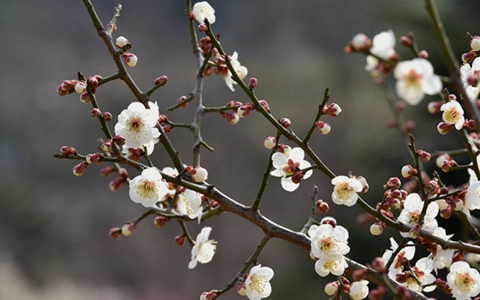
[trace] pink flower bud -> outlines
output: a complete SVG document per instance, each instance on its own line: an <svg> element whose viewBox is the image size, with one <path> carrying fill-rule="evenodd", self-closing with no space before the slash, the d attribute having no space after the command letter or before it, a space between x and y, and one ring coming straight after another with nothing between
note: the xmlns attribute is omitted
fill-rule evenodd
<svg viewBox="0 0 480 300"><path fill-rule="evenodd" d="M84 82L77 82L77 83L74 88L76 93L81 94L85 92L86 90L86 86Z"/></svg>
<svg viewBox="0 0 480 300"><path fill-rule="evenodd" d="M60 88L64 91L68 93L67 94L71 93L75 91L75 87L78 82L77 80L64 80L60 86L58 87Z"/></svg>
<svg viewBox="0 0 480 300"><path fill-rule="evenodd" d="M291 125L291 121L287 118L282 118L277 121L285 128L289 128Z"/></svg>
<svg viewBox="0 0 480 300"><path fill-rule="evenodd" d="M431 154L423 150L418 150L417 153L422 160L422 161L426 162L430 161L431 158Z"/></svg>
<svg viewBox="0 0 480 300"><path fill-rule="evenodd" d="M85 104L89 103L91 100L87 92L85 92L81 94L80 97L80 101Z"/></svg>
<svg viewBox="0 0 480 300"><path fill-rule="evenodd" d="M480 37L478 36L474 36L470 41L470 45L472 50L477 51L479 51L480 49Z"/></svg>
<svg viewBox="0 0 480 300"><path fill-rule="evenodd" d="M439 113L440 111L440 109L443 103L440 101L430 101L428 105L428 109L429 113L434 114Z"/></svg>
<svg viewBox="0 0 480 300"><path fill-rule="evenodd" d="M461 57L463 62L464 63L468 64L472 63L474 59L475 59L477 54L475 50L471 50L471 51L467 53L463 53Z"/></svg>
<svg viewBox="0 0 480 300"><path fill-rule="evenodd" d="M334 229L337 225L337 223L335 219L331 217L324 217L320 222L320 224L330 224Z"/></svg>
<svg viewBox="0 0 480 300"><path fill-rule="evenodd" d="M323 201L324 200L318 199L316 203L317 210L321 213L325 214L329 211L329 207L328 203Z"/></svg>
<svg viewBox="0 0 480 300"><path fill-rule="evenodd" d="M130 67L135 67L137 63L138 59L137 56L132 53L126 52L123 55L122 53L122 57L125 63Z"/></svg>
<svg viewBox="0 0 480 300"><path fill-rule="evenodd" d="M440 134L445 135L450 132L451 129L454 128L455 125L451 124L448 124L444 122L440 122L437 126L437 129Z"/></svg>
<svg viewBox="0 0 480 300"><path fill-rule="evenodd" d="M329 133L331 131L331 127L330 124L326 123L322 121L317 121L315 124L315 126L321 134L325 135Z"/></svg>
<svg viewBox="0 0 480 300"><path fill-rule="evenodd" d="M94 164L98 162L103 156L101 154L97 153L91 153L86 156L86 162L89 164Z"/></svg>
<svg viewBox="0 0 480 300"><path fill-rule="evenodd" d="M249 81L249 89L252 91L258 84L258 79L256 78L250 78Z"/></svg>
<svg viewBox="0 0 480 300"><path fill-rule="evenodd" d="M115 168L111 166L107 166L109 167L102 168L100 172L102 177L107 177L115 171Z"/></svg>
<svg viewBox="0 0 480 300"><path fill-rule="evenodd" d="M121 231L124 236L130 236L136 228L136 225L133 223L128 223L124 225L123 225L121 229Z"/></svg>
<svg viewBox="0 0 480 300"><path fill-rule="evenodd" d="M441 166L442 171L444 171L446 173L450 172L452 169L452 168L457 166L457 164L455 160L444 160Z"/></svg>
<svg viewBox="0 0 480 300"><path fill-rule="evenodd" d="M428 59L429 57L429 53L425 50L421 50L419 53L419 57L421 58Z"/></svg>
<svg viewBox="0 0 480 300"><path fill-rule="evenodd" d="M402 36L400 39L400 44L403 46L410 48L413 46L413 43L411 39L405 36Z"/></svg>
<svg viewBox="0 0 480 300"><path fill-rule="evenodd" d="M375 236L381 235L382 234L384 229L385 229L385 224L382 222L376 222L370 226L370 233Z"/></svg>
<svg viewBox="0 0 480 300"><path fill-rule="evenodd" d="M119 190L125 181L124 179L119 177L120 178L116 178L116 179L109 182L109 187L112 192Z"/></svg>
<svg viewBox="0 0 480 300"><path fill-rule="evenodd" d="M154 84L157 85L165 86L168 82L168 77L165 75L163 75L155 79Z"/></svg>
<svg viewBox="0 0 480 300"><path fill-rule="evenodd" d="M215 290L214 290L207 292L203 292L200 297L200 300L210 300L215 298L216 296L217 298L217 291Z"/></svg>
<svg viewBox="0 0 480 300"><path fill-rule="evenodd" d="M85 171L88 166L88 163L85 161L82 162L78 164L73 167L73 173L74 175L79 177L83 175Z"/></svg>
<svg viewBox="0 0 480 300"><path fill-rule="evenodd" d="M92 108L91 111L91 116L94 118L99 118L97 117L101 116L101 112L100 109L96 108Z"/></svg>
<svg viewBox="0 0 480 300"><path fill-rule="evenodd" d="M107 122L111 121L113 117L111 113L109 112L105 112L103 116L104 120Z"/></svg>
<svg viewBox="0 0 480 300"><path fill-rule="evenodd" d="M112 149L112 141L109 139L103 143L100 148L105 152L110 152Z"/></svg>
<svg viewBox="0 0 480 300"><path fill-rule="evenodd" d="M113 142L119 146L121 146L125 145L126 139L123 137L119 135L117 135L113 138Z"/></svg>
<svg viewBox="0 0 480 300"><path fill-rule="evenodd" d="M259 100L260 105L269 113L271 112L267 101L265 100Z"/></svg>
<svg viewBox="0 0 480 300"><path fill-rule="evenodd" d="M115 41L115 44L120 48L126 47L125 46L130 44L128 40L123 36L118 37Z"/></svg>
<svg viewBox="0 0 480 300"><path fill-rule="evenodd" d="M371 264L373 269L380 273L384 273L386 270L385 261L380 257L375 257Z"/></svg>
<svg viewBox="0 0 480 300"><path fill-rule="evenodd" d="M169 220L170 219L164 216L158 216L154 219L154 223L157 228L161 228L164 227Z"/></svg>
<svg viewBox="0 0 480 300"><path fill-rule="evenodd" d="M118 227L114 227L116 228L111 228L109 232L109 236L114 239L115 239L119 238L122 234L122 229Z"/></svg>
<svg viewBox="0 0 480 300"><path fill-rule="evenodd" d="M128 172L125 168L120 168L118 171L119 176L125 181L128 177L129 177Z"/></svg>
<svg viewBox="0 0 480 300"><path fill-rule="evenodd" d="M196 182L201 182L205 181L208 177L208 173L206 169L199 166L192 168L189 171L187 167L187 172L191 175L193 180Z"/></svg>
<svg viewBox="0 0 480 300"><path fill-rule="evenodd" d="M354 50L359 51L365 51L369 49L371 45L371 41L368 37L368 36L362 33L358 33L352 38L351 42L351 46L352 46Z"/></svg>
<svg viewBox="0 0 480 300"><path fill-rule="evenodd" d="M326 114L333 117L336 116L338 116L342 110L339 105L335 103L332 103L328 105L325 111Z"/></svg>
<svg viewBox="0 0 480 300"><path fill-rule="evenodd" d="M399 178L397 177L392 177L386 182L388 183L384 186L388 189L399 189L401 186L401 182Z"/></svg>
<svg viewBox="0 0 480 300"><path fill-rule="evenodd" d="M88 78L87 83L90 88L91 89L92 93L96 93L96 90L99 84L98 79L98 77L100 76L96 75Z"/></svg>
<svg viewBox="0 0 480 300"><path fill-rule="evenodd" d="M287 157L290 154L291 148L290 146L282 144L279 144L277 147L277 151L281 153L284 153Z"/></svg>
<svg viewBox="0 0 480 300"><path fill-rule="evenodd" d="M240 119L239 115L235 112L229 111L222 111L221 114L223 118L227 119L228 122L234 125L237 124Z"/></svg>
<svg viewBox="0 0 480 300"><path fill-rule="evenodd" d="M418 171L410 165L406 165L401 169L401 173L404 178L409 179L415 177L418 173Z"/></svg>
<svg viewBox="0 0 480 300"><path fill-rule="evenodd" d="M186 240L186 238L184 234L182 234L177 236L174 238L174 242L178 247L179 245L179 247L184 245Z"/></svg>
<svg viewBox="0 0 480 300"><path fill-rule="evenodd" d="M275 148L276 142L276 141L275 137L271 136L270 136L266 138L264 142L264 147L267 149L273 149L274 146Z"/></svg>
<svg viewBox="0 0 480 300"><path fill-rule="evenodd" d="M243 118L247 116L253 111L254 107L251 103L250 103L243 105L237 108L237 113L240 118Z"/></svg>
<svg viewBox="0 0 480 300"><path fill-rule="evenodd" d="M208 31L208 27L204 24L199 24L198 28L199 32L206 32Z"/></svg>

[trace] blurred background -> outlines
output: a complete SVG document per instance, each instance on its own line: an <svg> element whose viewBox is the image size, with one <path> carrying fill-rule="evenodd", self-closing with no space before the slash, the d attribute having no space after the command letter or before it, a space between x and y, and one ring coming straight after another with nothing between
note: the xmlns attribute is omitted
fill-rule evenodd
<svg viewBox="0 0 480 300"><path fill-rule="evenodd" d="M90 117L90 106L82 104L76 94L60 98L55 89L65 79L75 79L79 70L87 75L107 76L115 72L115 66L93 26L82 1L5 1L0 4L0 35L3 66L0 70L0 171L0 299L49 300L63 299L172 300L198 299L200 292L223 288L237 273L263 236L262 232L241 218L227 214L208 220L199 226L194 222L187 224L194 237L204 225L213 227L211 238L218 240L218 250L212 262L189 271L190 247L176 247L172 239L182 232L177 222L171 221L162 229L155 228L152 217L142 222L132 236L113 240L108 235L109 230L139 216L145 209L129 199L127 186L114 193L107 187L111 178L100 178L100 166L91 166L80 179L71 174L76 161L54 159L51 155L64 145L73 146L83 155L97 150L97 138L102 137L98 122ZM300 1L210 0L218 19L213 26L228 53L238 52L240 61L259 82L255 94L268 101L274 117L288 117L296 134L303 137L311 124L326 87L330 87L331 101L338 103L343 110L339 117L323 119L332 125L332 132L326 136L315 133L310 145L335 173L363 175L368 181L371 189L363 198L372 205L382 200L384 183L392 176L400 176L400 168L411 161L398 131L385 128L391 117L383 92L364 70L365 58L362 54L345 55L343 48L357 32L371 36L391 28L398 39L412 30L420 47L428 51L437 74L447 75L422 1L368 0L359 1L333 0ZM139 57L137 67L129 69L140 89L147 90L158 76L167 74L170 83L153 94L161 109L173 122L192 122L192 108L165 112L180 96L188 94L194 87L196 63L191 48L183 1L125 0L115 36L124 35L133 45L132 52ZM202 164L209 172L209 182L239 202L249 205L254 201L270 152L263 147L263 140L276 132L259 114L253 113L233 127L217 113L204 117L202 136L215 152L203 151ZM323 299L325 283L335 277L322 278L315 273L314 264L306 251L280 240L271 240L260 257L260 263L275 269L271 299ZM270 178L261 212L273 221L299 231L308 219L313 185L320 187L318 197L330 202L332 187L326 175L317 172L292 193L283 191L278 178ZM361 212L357 207L349 208L332 206L329 214L350 231L351 258L365 265L389 247L389 236L399 239L399 234L388 230L381 237L372 237L367 226L357 226L356 219ZM457 57L470 49L465 33L480 34L480 25L476 20L480 2L439 0L438 6ZM461 139L454 134L440 136L435 128L441 117L428 114L426 108L431 96L405 111L406 119L414 119L417 147L431 152L461 147ZM99 88L97 95L102 111L110 111L115 117L134 100L123 82L113 82ZM205 106L221 106L232 100L249 102L239 89L232 94L219 75L205 79L204 102ZM170 136L185 163L191 159L192 136L187 130L175 129ZM117 1L92 1L104 25L110 20ZM157 147L151 158L159 168L172 165L163 150ZM409 51L398 45L397 49L403 59L413 58ZM460 184L468 179L466 172L454 174ZM232 290L224 299L244 299ZM433 162L426 165L429 171L436 169ZM139 174L129 168L131 177Z"/></svg>

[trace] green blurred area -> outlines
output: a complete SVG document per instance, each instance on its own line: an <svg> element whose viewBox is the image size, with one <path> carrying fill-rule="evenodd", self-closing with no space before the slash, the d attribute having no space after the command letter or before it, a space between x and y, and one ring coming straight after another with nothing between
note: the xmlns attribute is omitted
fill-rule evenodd
<svg viewBox="0 0 480 300"><path fill-rule="evenodd" d="M0 299L198 299L201 292L224 287L236 274L262 237L262 231L238 217L226 214L203 223L214 228L210 237L220 242L212 263L189 270L190 248L174 246L173 238L182 231L174 220L162 229L154 228L152 218L142 222L131 238L109 239L108 230L140 215L144 209L129 199L126 186L113 194L108 187L109 178L100 178L100 166L91 166L81 179L72 175L74 161L53 159L52 154L64 145L73 146L83 155L97 150L97 138L102 137L98 122L90 118L90 106L80 103L76 94L60 98L55 89L65 79L75 79L79 70L88 76L96 74L107 76L115 72L115 66L91 22L82 1L9 1L0 3L0 38L2 45L0 136ZM259 82L256 93L259 98L267 100L275 117L289 117L295 132L302 138L310 126L326 87L330 87L331 100L343 107L340 116L326 120L333 126L328 136L314 135L311 146L336 174L352 173L366 177L371 188L365 198L372 206L382 199L384 183L392 176L400 176L400 168L411 161L399 133L384 126L391 116L381 90L364 70L365 59L361 54L346 55L342 49L357 32L371 36L392 28L397 38L412 31L420 48L428 51L437 74L447 75L422 1L369 0L359 1L336 0L292 1L217 0L209 1L216 10L217 20L213 26L228 53L238 52L240 61ZM151 101L158 101L162 113L175 122L192 122L192 108L165 113L181 95L188 95L195 83L195 60L191 48L183 1L125 0L115 36L127 36L139 61L131 74L141 89L148 90L156 77L167 74L170 83L153 94ZM216 114L204 117L202 137L216 152L203 152L202 165L209 170L209 181L229 196L246 205L252 204L270 155L263 147L263 139L276 133L259 114L254 113L233 126ZM259 261L275 270L271 299L316 299L324 297L323 287L334 277L321 278L315 272L313 262L305 251L280 240L269 242ZM330 201L332 187L327 177L317 172L293 193L282 191L278 178L271 178L261 210L265 216L291 229L300 230L309 217L313 185L319 186L319 198ZM358 226L355 220L361 211L357 208L336 207L332 204L329 214L350 231L351 257L361 263L369 263L389 246L388 237L399 235L388 230L382 237L371 237L367 226ZM443 1L437 3L457 57L470 49L465 33L480 34L480 25L475 19L479 1ZM441 117L429 115L426 108L429 99L406 110L406 117L414 119L417 147L431 152L459 148L462 140L453 134L441 137L435 128ZM135 100L122 82L113 82L100 88L97 94L102 111L109 111L115 116ZM232 100L248 102L247 97L238 90L233 94L218 75L205 80L204 101L205 106L221 106ZM169 136L185 162L191 161L191 134L176 128ZM92 1L104 25L111 19L116 1ZM159 168L172 165L165 152L158 146L151 158ZM398 44L397 49L404 60L414 57ZM193 222L188 226L194 236L202 229ZM466 174L449 178L458 184L467 179ZM224 299L243 299L233 290ZM435 169L433 162L426 166L431 171ZM138 173L129 169L132 178Z"/></svg>

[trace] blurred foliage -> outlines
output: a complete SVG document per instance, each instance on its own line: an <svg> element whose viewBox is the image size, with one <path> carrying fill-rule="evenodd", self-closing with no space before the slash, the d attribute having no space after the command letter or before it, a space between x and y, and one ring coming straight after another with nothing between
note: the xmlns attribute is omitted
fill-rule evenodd
<svg viewBox="0 0 480 300"><path fill-rule="evenodd" d="M196 299L202 291L221 288L235 275L261 238L262 233L250 224L234 216L224 215L205 222L213 228L211 237L219 241L218 251L212 263L187 270L191 249L175 247L172 240L181 230L173 220L162 230L154 228L152 220L143 221L131 238L109 239L108 230L140 215L143 208L129 200L126 186L116 193L109 192L108 179L100 178L98 166L91 166L81 179L71 174L72 161L56 161L51 155L63 145L75 146L82 153L94 152L97 137L102 137L97 123L90 119L90 107L80 103L74 94L60 99L55 90L63 79L75 78L77 73L108 75L115 72L114 65L97 35L81 1L8 1L2 1L0 12L0 38L2 42L3 66L1 70L0 151L1 158L0 251L6 258L0 262L2 273L1 295L21 295L23 299L97 299L116 296L111 286L123 292L124 299ZM336 174L354 173L368 178L371 189L365 198L371 205L381 200L384 184L389 177L400 176L400 166L410 162L398 132L384 127L391 115L382 92L363 69L365 60L361 55L346 55L342 48L359 31L370 36L391 28L398 37L413 31L421 49L427 50L438 74L446 75L422 1L368 0L361 1L329 0L289 1L209 1L216 10L217 20L213 28L221 34L222 44L229 53L238 52L240 60L260 83L255 93L268 101L274 116L291 118L295 132L302 136L309 126L326 87L331 86L331 99L344 109L338 118L328 120L333 129L329 136L314 136L311 145ZM170 78L168 85L155 93L152 100L158 102L163 112L181 96L189 93L194 84L195 61L191 50L182 1L125 0L116 35L124 35L129 39L140 62L130 73L142 89L148 88L156 77L165 74ZM268 158L268 152L263 147L263 138L276 132L258 115L253 114L233 127L218 115L206 116L202 136L215 150L214 154L204 151L202 163L210 172L210 181L227 194L245 204L252 203ZM307 252L281 241L272 241L261 256L261 262L275 269L272 299L317 299L323 296L324 279L316 274ZM319 197L329 200L332 188L327 177L316 173L294 193L284 193L276 177L270 180L262 211L270 219L298 231L307 220L313 184L319 186ZM480 34L480 25L475 21L480 2L441 0L438 5L458 58L469 48L465 33ZM370 237L367 227L357 226L355 220L361 210L332 207L330 214L351 231L351 258L366 264L389 247L388 236ZM429 151L452 149L460 146L460 139L439 136L435 128L440 117L428 115L426 98L419 106L407 108L406 115L416 120L415 134L419 148ZM100 104L115 116L133 100L123 83L115 82L102 87L98 93ZM219 77L213 76L205 82L205 105L221 106L231 100L249 101L241 92L231 93ZM170 136L185 161L189 160L191 145L190 133L175 129ZM116 1L92 1L105 25L110 20ZM172 121L191 122L192 113L188 108L167 114ZM158 148L152 158L158 167L170 165L164 153ZM105 294L81 298L85 286ZM50 290L60 278L68 281L61 290ZM401 56L407 60L413 56L398 45ZM233 290L226 298L241 299ZM10 270L17 276L4 276L5 270ZM200 230L191 225L192 235Z"/></svg>

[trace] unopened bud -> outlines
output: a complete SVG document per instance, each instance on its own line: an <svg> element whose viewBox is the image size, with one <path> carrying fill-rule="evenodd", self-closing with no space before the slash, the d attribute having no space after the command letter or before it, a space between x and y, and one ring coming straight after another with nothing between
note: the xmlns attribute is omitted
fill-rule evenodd
<svg viewBox="0 0 480 300"><path fill-rule="evenodd" d="M470 41L470 45L472 50L477 51L479 51L480 49L480 37L478 36L474 36Z"/></svg>
<svg viewBox="0 0 480 300"><path fill-rule="evenodd" d="M401 186L401 182L399 178L397 177L392 177L386 182L388 183L384 186L388 189L399 189Z"/></svg>
<svg viewBox="0 0 480 300"><path fill-rule="evenodd" d="M85 171L88 166L88 163L85 161L82 162L78 164L73 167L73 173L74 175L79 177L83 175Z"/></svg>
<svg viewBox="0 0 480 300"><path fill-rule="evenodd" d="M443 104L442 102L438 101L430 101L428 105L428 109L429 113L434 114L439 113L440 111L440 109Z"/></svg>
<svg viewBox="0 0 480 300"><path fill-rule="evenodd" d="M100 109L96 108L92 108L91 111L91 116L94 118L99 118L97 117L101 116L101 112Z"/></svg>
<svg viewBox="0 0 480 300"><path fill-rule="evenodd" d="M194 168L191 168L193 167L187 168L187 172L191 175L192 179L196 182L201 182L205 181L208 177L208 173L206 169L199 166L198 166Z"/></svg>
<svg viewBox="0 0 480 300"><path fill-rule="evenodd" d="M123 36L121 36L116 39L115 44L120 48L122 48L129 44L130 44L128 40Z"/></svg>
<svg viewBox="0 0 480 300"><path fill-rule="evenodd" d="M429 57L429 53L425 50L421 50L419 53L419 57L421 58L428 59Z"/></svg>
<svg viewBox="0 0 480 300"><path fill-rule="evenodd" d="M158 216L154 219L154 223L157 228L161 228L164 227L169 220L170 219L164 216Z"/></svg>
<svg viewBox="0 0 480 300"><path fill-rule="evenodd" d="M370 233L375 236L377 236L382 234L385 228L385 224L382 222L376 222L370 226Z"/></svg>
<svg viewBox="0 0 480 300"><path fill-rule="evenodd" d="M163 86L167 84L168 82L168 77L165 75L163 75L155 79L154 83L155 85L159 85Z"/></svg>
<svg viewBox="0 0 480 300"><path fill-rule="evenodd" d="M285 128L289 128L291 125L291 121L287 118L282 118L277 121Z"/></svg>
<svg viewBox="0 0 480 300"><path fill-rule="evenodd" d="M315 126L320 133L324 135L328 134L331 130L331 127L329 123L326 123L322 121L317 121L316 123L315 121Z"/></svg>
<svg viewBox="0 0 480 300"><path fill-rule="evenodd" d="M122 234L122 229L118 227L114 227L116 228L111 228L109 232L109 236L114 239L115 239L119 238Z"/></svg>
<svg viewBox="0 0 480 300"><path fill-rule="evenodd" d="M86 87L84 82L78 82L75 86L74 88L76 93L81 94L85 92L86 91Z"/></svg>
<svg viewBox="0 0 480 300"><path fill-rule="evenodd" d="M91 153L86 156L86 162L89 164L94 164L98 162L102 157L102 155L98 153Z"/></svg>
<svg viewBox="0 0 480 300"><path fill-rule="evenodd" d="M273 146L274 148L276 144L276 140L275 137L271 136L270 136L266 138L264 142L264 147L268 149L273 149Z"/></svg>
<svg viewBox="0 0 480 300"><path fill-rule="evenodd" d="M413 46L413 43L411 39L405 36L402 36L400 39L400 44L403 46L410 48Z"/></svg>
<svg viewBox="0 0 480 300"><path fill-rule="evenodd" d="M408 179L412 178L418 174L418 171L410 165L406 165L401 169L401 173L404 178Z"/></svg>
<svg viewBox="0 0 480 300"><path fill-rule="evenodd" d="M259 100L260 105L269 113L271 112L267 101L265 100Z"/></svg>
<svg viewBox="0 0 480 300"><path fill-rule="evenodd" d="M136 225L133 223L128 223L124 225L123 225L121 229L123 235L126 236L130 236L136 228Z"/></svg>
<svg viewBox="0 0 480 300"><path fill-rule="evenodd" d="M418 154L422 161L426 162L430 161L431 157L431 154L423 150L418 150L417 153Z"/></svg>
<svg viewBox="0 0 480 300"><path fill-rule="evenodd" d="M342 110L339 105L335 103L330 103L325 110L325 114L326 114L333 117L336 116L338 116Z"/></svg>
<svg viewBox="0 0 480 300"><path fill-rule="evenodd" d="M126 141L127 140L123 137L119 135L117 135L113 138L113 142L119 146L121 146L125 145Z"/></svg>
<svg viewBox="0 0 480 300"><path fill-rule="evenodd" d="M111 166L107 166L109 167L102 168L100 172L102 177L107 177L115 171L115 168Z"/></svg>
<svg viewBox="0 0 480 300"><path fill-rule="evenodd" d="M329 210L329 206L328 203L320 199L316 201L316 205L317 209L320 213L326 214Z"/></svg>
<svg viewBox="0 0 480 300"><path fill-rule="evenodd" d="M351 43L350 43L354 50L361 51L366 51L371 45L371 41L368 37L368 36L362 33L358 33L352 38Z"/></svg>
<svg viewBox="0 0 480 300"><path fill-rule="evenodd" d="M105 112L103 116L103 117L106 122L111 121L113 117L111 113L109 112Z"/></svg>
<svg viewBox="0 0 480 300"><path fill-rule="evenodd" d="M184 234L183 234L176 236L174 239L174 243L178 246L180 247L184 245L186 240L186 238Z"/></svg>
<svg viewBox="0 0 480 300"><path fill-rule="evenodd" d="M258 81L257 78L250 78L249 81L249 88L251 91L258 85Z"/></svg>
<svg viewBox="0 0 480 300"><path fill-rule="evenodd" d="M135 67L137 63L138 59L136 55L132 53L126 52L123 55L122 53L122 57L125 63L130 67Z"/></svg>
<svg viewBox="0 0 480 300"><path fill-rule="evenodd" d="M85 104L89 103L91 101L90 97L87 92L85 92L81 94L80 97L80 101Z"/></svg>

